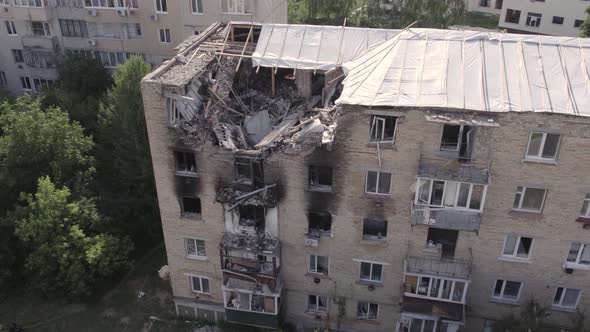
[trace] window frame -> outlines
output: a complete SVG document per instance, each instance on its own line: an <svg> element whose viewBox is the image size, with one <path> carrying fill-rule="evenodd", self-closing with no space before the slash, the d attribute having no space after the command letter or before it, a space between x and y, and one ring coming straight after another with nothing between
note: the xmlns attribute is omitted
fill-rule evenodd
<svg viewBox="0 0 590 332"><path fill-rule="evenodd" d="M34 91L33 88L32 80L30 77L26 76L20 76L21 86L21 90L26 91ZM26 84L24 84L25 82ZM26 87L24 86L26 85Z"/></svg>
<svg viewBox="0 0 590 332"><path fill-rule="evenodd" d="M510 302L515 303L519 302L522 291L524 284L523 282L514 280L500 279L496 279L494 283L492 288L491 297L496 300L502 301L506 301ZM515 299L505 297L505 289L508 282L519 283L519 286L518 293ZM495 292L496 286L499 281L502 281L502 285L500 293L500 295L496 297Z"/></svg>
<svg viewBox="0 0 590 332"><path fill-rule="evenodd" d="M357 310L356 319L360 320L364 320L375 321L379 320L379 304L377 303L366 301L357 301ZM359 315L360 311L360 308L362 304L366 304L367 312L366 310L366 315ZM375 317L371 317L371 305L376 306L376 312L374 316Z"/></svg>
<svg viewBox="0 0 590 332"><path fill-rule="evenodd" d="M312 191L331 192L333 191L333 183L334 179L333 172L333 167L329 166L313 165L308 165L308 190ZM330 169L330 185L321 184L319 183L320 175L320 169Z"/></svg>
<svg viewBox="0 0 590 332"><path fill-rule="evenodd" d="M552 24L561 25L563 25L565 22L565 18L560 16L552 16ZM556 20L556 18L558 22L559 20L560 19L561 19L561 23L557 23Z"/></svg>
<svg viewBox="0 0 590 332"><path fill-rule="evenodd" d="M525 153L524 160L528 161L537 162L544 162L553 163L557 162L558 156L560 151L562 138L563 138L561 133L556 133L540 131L530 131L526 148ZM555 151L555 157L551 158L542 157L545 146L547 135L558 135L559 137ZM539 150L536 156L532 155L529 155L529 150L531 145L531 141L534 134L542 134L541 143L540 141Z"/></svg>
<svg viewBox="0 0 590 332"><path fill-rule="evenodd" d="M168 14L167 0L154 0L154 9L156 14Z"/></svg>
<svg viewBox="0 0 590 332"><path fill-rule="evenodd" d="M179 150L175 150L173 155L174 159L174 163L175 175L179 176L192 177L197 177L198 171L198 164L196 159L196 155L194 152L190 151ZM191 154L194 162L194 171L179 168L179 156L182 155L182 162L188 167L189 165L187 155L188 155L190 159Z"/></svg>
<svg viewBox="0 0 590 332"><path fill-rule="evenodd" d="M202 215L202 207L200 197L195 196L183 195L181 197L181 217L183 218L200 220ZM187 212L185 209L185 203L184 198L195 199L198 203L198 207L199 205L200 212Z"/></svg>
<svg viewBox="0 0 590 332"><path fill-rule="evenodd" d="M583 204L579 215L580 218L590 218L590 193L586 193L583 200ZM586 210L584 213L584 209Z"/></svg>
<svg viewBox="0 0 590 332"><path fill-rule="evenodd" d="M590 264L580 263L585 250L590 250L590 244L582 242L575 241L570 243L570 246L567 252L565 262L565 266L571 268L583 269L590 270ZM580 247L578 248L576 257L574 261L569 261L569 255L574 245L579 245Z"/></svg>
<svg viewBox="0 0 590 332"><path fill-rule="evenodd" d="M40 21L30 21L30 26L32 35L36 37L51 37L52 35L51 27L49 23L50 22ZM42 26L35 28L34 24L39 24ZM41 32L40 31L44 32L42 34L38 34L37 32Z"/></svg>
<svg viewBox="0 0 590 332"><path fill-rule="evenodd" d="M72 38L89 38L88 27L87 22L83 20L69 19L59 19L58 22L60 27L60 31L63 37Z"/></svg>
<svg viewBox="0 0 590 332"><path fill-rule="evenodd" d="M485 204L488 186L487 184L465 182L428 178L417 178L417 184L414 203L416 205L455 210L462 211L477 212L482 213ZM434 181L444 182L443 192L440 205L431 204L434 187ZM457 183L455 195L452 206L445 205L445 195L447 192L447 187L449 183ZM481 201L478 209L474 209L470 208L472 201L472 196L475 186L482 186ZM426 205L421 201L420 196L422 186L422 182L427 182L430 181L428 192L428 199ZM459 202L462 185L469 185L465 206L458 206Z"/></svg>
<svg viewBox="0 0 590 332"><path fill-rule="evenodd" d="M366 261L359 261L359 280L363 282L376 283L383 283L384 278L383 277L385 264L376 262ZM378 280L373 280L373 266L375 265L380 265L381 267L381 272L380 279ZM369 277L369 279L364 279L362 276L362 264L370 264Z"/></svg>
<svg viewBox="0 0 590 332"><path fill-rule="evenodd" d="M368 194L375 195L390 196L391 194L393 178L393 172L387 172L380 170L368 170L366 171L365 182L365 193ZM389 188L387 192L388 193L380 193L379 190L379 185L381 174L388 174L390 175L389 184ZM368 191L368 187L369 173L371 172L376 173L376 180L375 187L376 191L374 192Z"/></svg>
<svg viewBox="0 0 590 332"><path fill-rule="evenodd" d="M465 125L445 124L443 124L441 134L440 145L439 147L440 151L449 152L460 152L461 142L462 144L462 138L464 133ZM443 141L445 129L448 126L460 126L456 145L454 149L443 148Z"/></svg>
<svg viewBox="0 0 590 332"><path fill-rule="evenodd" d="M8 80L5 71L0 70L0 87L4 87L8 85Z"/></svg>
<svg viewBox="0 0 590 332"><path fill-rule="evenodd" d="M21 63L25 63L24 54L24 53L22 49L11 49L11 51L13 58L14 62L18 64Z"/></svg>
<svg viewBox="0 0 590 332"><path fill-rule="evenodd" d="M306 311L325 313L327 313L329 309L329 298L326 296L319 295L313 294L308 294L308 297L306 305ZM315 308L311 308L311 303L310 299L315 296ZM323 303L325 303L325 306L321 308L319 307L321 297L322 299L323 297Z"/></svg>
<svg viewBox="0 0 590 332"><path fill-rule="evenodd" d="M204 239L193 237L183 237L183 241L184 247L185 258L190 259L204 260L207 259L206 242ZM195 254L191 254L189 251L189 244L192 240L195 250ZM199 244L201 244L202 251L199 250Z"/></svg>
<svg viewBox="0 0 590 332"><path fill-rule="evenodd" d="M246 9L246 1L248 0L223 0L226 4L226 11L223 11L223 4L222 7L222 13L225 14L230 14L245 15L249 14ZM233 8L235 8L235 10L229 10ZM240 10L240 6L242 10L241 12ZM230 4L234 4L232 5L230 7Z"/></svg>
<svg viewBox="0 0 590 332"><path fill-rule="evenodd" d="M172 43L171 34L171 30L168 28L159 28L159 32L158 34L160 43L163 44L170 44Z"/></svg>
<svg viewBox="0 0 590 332"><path fill-rule="evenodd" d="M191 291L194 293L205 294L210 294L210 279L207 277L199 275L192 274L188 274L189 279L191 287ZM199 280L199 290L195 289L195 284L194 282L195 278ZM203 282L203 280L207 280L207 291L204 291Z"/></svg>
<svg viewBox="0 0 590 332"><path fill-rule="evenodd" d="M434 275L426 275L410 273L405 276L417 277L416 292L414 293L405 291L404 288L404 294L411 297L430 299L434 299L434 300L452 303L461 303L465 304L468 290L469 286L469 282L465 280L452 278L442 277ZM426 292L426 295L420 294L418 293L419 289L418 288L420 285L423 278L429 278L428 285ZM454 294L457 283L463 283L463 288L461 296L461 299L457 301L453 299ZM430 296L433 284L435 279L441 280L440 281L438 292L436 296ZM445 282L450 282L449 294L447 299L443 295ZM407 282L404 278L404 286Z"/></svg>
<svg viewBox="0 0 590 332"><path fill-rule="evenodd" d="M201 0L189 0L189 5L191 9L191 14L194 15L204 15L203 1ZM198 7L200 2L200 8L197 8L198 9L196 12L195 10L195 6Z"/></svg>
<svg viewBox="0 0 590 332"><path fill-rule="evenodd" d="M525 21L525 26L531 27L534 28L539 28L542 20L542 14L533 12L527 12L527 15ZM532 25L531 23L534 19L535 23Z"/></svg>
<svg viewBox="0 0 590 332"><path fill-rule="evenodd" d="M399 116L387 115L369 114L371 115L370 119L369 136L368 140L369 144L387 144L394 145L396 137L398 125ZM386 124L387 122L387 118L393 118L393 135L391 140L384 140ZM381 132L378 139L373 140L374 134L374 128L377 128L377 122L382 120L382 125Z"/></svg>
<svg viewBox="0 0 590 332"><path fill-rule="evenodd" d="M13 3L15 7L34 8L42 8L46 7L46 0L13 0ZM33 5L31 5L31 1L33 1Z"/></svg>
<svg viewBox="0 0 590 332"><path fill-rule="evenodd" d="M5 20L5 26L7 30L7 35L10 36L18 36L18 34L16 28L15 21L7 20Z"/></svg>
<svg viewBox="0 0 590 332"><path fill-rule="evenodd" d="M504 22L506 23L515 24L520 24L520 20L522 13L522 11L517 9L507 8L506 13L504 18ZM514 22L515 14L518 14L518 20L515 21L517 22ZM508 15L510 12L510 16ZM510 17L510 21L509 19Z"/></svg>
<svg viewBox="0 0 590 332"><path fill-rule="evenodd" d="M507 234L504 238L504 242L502 247L501 258L520 261L530 261L533 250L534 244L535 243L534 238L515 234ZM521 242L522 238L527 238L531 239L531 244L526 258L517 256L519 246ZM508 245L508 238L512 236L517 237L511 254L505 254L506 248L507 243Z"/></svg>
<svg viewBox="0 0 590 332"><path fill-rule="evenodd" d="M309 257L308 272L311 273L320 275L329 276L330 274L330 257L321 255L310 254ZM319 272L318 269L318 261L320 257L325 258L326 258L327 262L326 267L327 265L327 270L324 274L324 272ZM313 270L311 265L314 265L314 266ZM312 260L314 263L312 264Z"/></svg>
<svg viewBox="0 0 590 332"><path fill-rule="evenodd" d="M556 288L551 306L555 309L555 308L569 310L576 310L579 304L580 300L582 296L583 290L581 289L558 286ZM575 305L571 306L563 305L563 301L568 290L573 290L578 292ZM559 301L558 299L558 304L555 304L555 300L557 295L558 295L559 289L562 289L561 295Z"/></svg>
<svg viewBox="0 0 590 332"><path fill-rule="evenodd" d="M518 185L516 189L513 201L512 210L516 211L523 212L542 213L548 192L548 188L538 187L531 187L523 185L522 186ZM524 201L527 189L533 189L544 190L544 193L541 205L538 210L533 209L521 208ZM518 206L519 207L515 207L514 204L516 200L516 195L520 195ZM518 188L522 188L520 192Z"/></svg>

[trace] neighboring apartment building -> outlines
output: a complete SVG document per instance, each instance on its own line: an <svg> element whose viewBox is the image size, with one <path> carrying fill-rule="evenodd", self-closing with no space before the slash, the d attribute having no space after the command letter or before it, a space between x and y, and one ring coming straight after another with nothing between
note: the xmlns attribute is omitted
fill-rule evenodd
<svg viewBox="0 0 590 332"><path fill-rule="evenodd" d="M504 0L466 0L467 10L470 11L482 12L487 13L500 15L502 11Z"/></svg>
<svg viewBox="0 0 590 332"><path fill-rule="evenodd" d="M175 55L174 47L191 35L197 34L214 22L235 20L261 22L287 23L287 3L280 0L215 0L211 1L195 0L0 0L0 75L0 86L16 94L37 91L56 80L56 61L68 51L83 52L101 59L106 67L113 68L135 54L141 56L148 62L156 66Z"/></svg>
<svg viewBox="0 0 590 332"><path fill-rule="evenodd" d="M589 67L590 41L580 39L423 29L393 30L269 24L261 25L214 24L197 39L184 45L175 58L145 77L141 87L176 310L180 315L273 328L284 318L304 331L327 327L340 331L419 332L490 331L492 322L513 312L517 317L530 297L551 309L547 321L558 328L569 329L579 310L590 313L590 177L582 165L590 163Z"/></svg>
<svg viewBox="0 0 590 332"><path fill-rule="evenodd" d="M499 23L499 27L505 29L509 32L540 34L560 36L568 36L577 37L580 32L580 28L587 15L585 11L590 5L590 1L586 0L504 0L502 11Z"/></svg>

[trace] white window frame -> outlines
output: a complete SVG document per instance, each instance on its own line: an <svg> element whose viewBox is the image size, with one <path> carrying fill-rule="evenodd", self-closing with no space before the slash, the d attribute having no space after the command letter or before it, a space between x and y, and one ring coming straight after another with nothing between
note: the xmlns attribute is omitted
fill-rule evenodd
<svg viewBox="0 0 590 332"><path fill-rule="evenodd" d="M365 193L375 195L382 195L387 196L391 195L392 184L393 180L393 174L392 172L388 172L377 170L367 170L365 178ZM380 193L379 190L379 182L381 174L390 174L389 189L387 193ZM369 172L373 172L377 174L375 188L376 186L376 192L374 192L368 191L368 182Z"/></svg>
<svg viewBox="0 0 590 332"><path fill-rule="evenodd" d="M440 145L440 149L441 151L454 152L459 152L460 150L463 134L465 125L464 125L443 124L441 134ZM456 148L451 149L447 148L443 148L443 142L444 132L445 126L458 126L460 127L459 132L457 139L457 143L455 147Z"/></svg>
<svg viewBox="0 0 590 332"><path fill-rule="evenodd" d="M8 81L7 79L6 72L4 71L0 71L0 86L2 86L3 87L8 85Z"/></svg>
<svg viewBox="0 0 590 332"><path fill-rule="evenodd" d="M13 0L14 6L17 7L40 8L42 8L47 5L46 0Z"/></svg>
<svg viewBox="0 0 590 332"><path fill-rule="evenodd" d="M482 212L485 204L488 184L486 184L463 182L429 178L417 178L417 185L415 195L415 205L423 205L440 208L457 210ZM440 205L431 204L432 195L435 181L444 182L443 194ZM478 185L483 187L480 206L479 209L473 209L469 208L470 205L474 187ZM447 191L447 187L449 183L456 183L456 190L452 205L450 206L445 205L445 195ZM466 207L458 206L461 185L469 185ZM428 191L428 198L426 204L420 201L420 191L423 183L428 181L430 181L430 185Z"/></svg>
<svg viewBox="0 0 590 332"><path fill-rule="evenodd" d="M384 278L383 277L385 266L386 264L376 262L366 261L359 261L359 280L366 282L377 283L383 283ZM367 264L371 264L370 265L369 279L363 279L362 274L362 265L363 263ZM381 275L379 280L373 280L373 269L374 265L380 265L381 267Z"/></svg>
<svg viewBox="0 0 590 332"><path fill-rule="evenodd" d="M525 153L525 160L529 161L542 162L555 162L560 151L562 137L563 135L559 133L555 133L538 131L530 131L528 141ZM559 135L559 140L558 140L556 149L555 156L551 158L542 157L543 151L545 147L546 139L548 134L553 135ZM538 153L535 155L529 155L529 151L532 138L534 134L541 134L542 136L541 142L540 144Z"/></svg>
<svg viewBox="0 0 590 332"><path fill-rule="evenodd" d="M366 301L358 301L357 304L357 313L356 318L360 320L369 320L374 321L378 320L379 316L379 304L377 303ZM367 310L366 313L360 313L358 308L362 305L366 305ZM376 313L373 318L370 313L371 313L371 305L376 306L377 308Z"/></svg>
<svg viewBox="0 0 590 332"><path fill-rule="evenodd" d="M469 284L466 280L440 277L432 275L408 274L405 276L413 276L418 277L416 289L416 293L407 292L403 291L405 295L412 297L428 299L435 299L439 301L445 302L456 303L465 303L466 299L466 295L468 290ZM429 283L426 293L428 295L418 294L418 288L423 278L429 278ZM463 283L463 292L461 295L461 299L458 301L453 300L453 297L457 283ZM433 284L435 279L441 280L437 296L430 296ZM449 295L449 298L443 297L444 283L449 281L451 284Z"/></svg>
<svg viewBox="0 0 590 332"><path fill-rule="evenodd" d="M587 193L584 198L583 203L583 205L579 216L583 218L590 218L590 193Z"/></svg>
<svg viewBox="0 0 590 332"><path fill-rule="evenodd" d="M190 5L192 15L202 15L204 14L203 5L203 0L189 0L189 7Z"/></svg>
<svg viewBox="0 0 590 332"><path fill-rule="evenodd" d="M518 211L531 212L540 213L544 210L544 205L548 191L548 189L547 188L539 187L529 187L522 185L524 186L517 186L515 193L515 197L514 197L512 210ZM541 205L539 209L530 209L522 208L522 203L523 205L525 194L526 196L527 189L533 189L544 190L543 201L542 199ZM516 195L520 195L518 205L518 207L514 207L514 200L516 200ZM518 188L522 188L519 192Z"/></svg>
<svg viewBox="0 0 590 332"><path fill-rule="evenodd" d="M191 290L193 293L208 294L210 293L211 285L210 280L209 278L204 276L191 274L186 274L189 278L190 286L191 286ZM208 291L203 291L203 282L204 278L206 281L207 279ZM199 289L195 289L195 279L196 277L199 281Z"/></svg>
<svg viewBox="0 0 590 332"><path fill-rule="evenodd" d="M21 85L21 90L26 91L33 91L32 79L30 77L26 76L22 76L20 77ZM23 86L26 85L26 87Z"/></svg>
<svg viewBox="0 0 590 332"><path fill-rule="evenodd" d="M185 258L203 260L207 258L206 249L206 242L204 239L191 237L183 237L184 250L185 254ZM195 253L191 254L189 251L188 245L190 241L192 241L194 245L195 249ZM199 250L199 242L202 243L202 251Z"/></svg>
<svg viewBox="0 0 590 332"><path fill-rule="evenodd" d="M125 25L126 35L128 39L139 39L143 38L144 34L143 33L143 28L141 24L142 23L126 23Z"/></svg>
<svg viewBox="0 0 590 332"><path fill-rule="evenodd" d="M557 287L553 297L552 303L552 307L562 308L564 309L575 310L578 306L580 299L582 295L582 291L581 289L565 287L561 286ZM571 306L563 305L563 301L565 297L565 295L568 290L578 291L578 295L576 299L576 302L574 306ZM562 289L562 292L557 304L555 302L555 298L560 288Z"/></svg>
<svg viewBox="0 0 590 332"><path fill-rule="evenodd" d="M172 43L171 36L171 30L168 28L160 28L158 32L158 35L160 43L164 44L168 44Z"/></svg>
<svg viewBox="0 0 590 332"><path fill-rule="evenodd" d="M590 270L590 264L585 264L579 262L581 262L582 254L583 254L585 250L590 250L590 244L585 243L576 241L571 243L566 255L565 263L566 267L573 268L585 269ZM577 254L577 255L574 261L570 261L568 260L569 256L569 252L571 251L573 246L577 244L581 246L579 248Z"/></svg>
<svg viewBox="0 0 590 332"><path fill-rule="evenodd" d="M119 9L123 8L130 9L139 9L138 0L113 0L114 6L109 6L109 1L99 0L84 0L84 8L110 9Z"/></svg>
<svg viewBox="0 0 590 332"><path fill-rule="evenodd" d="M12 49L11 52L15 63L25 63L24 54L23 50L19 49Z"/></svg>
<svg viewBox="0 0 590 332"><path fill-rule="evenodd" d="M501 254L501 258L507 258L511 260L530 261L535 241L534 242L534 238L530 237L522 236L514 234L509 234L505 236ZM517 257L518 249L521 242L522 238L531 238L531 245L527 257ZM505 253L506 249L506 245L508 244L508 237L516 237L515 245L510 254Z"/></svg>
<svg viewBox="0 0 590 332"><path fill-rule="evenodd" d="M330 257L326 256L310 254L309 257L308 272L311 273L328 276L330 273ZM318 272L318 259L319 257L323 257L327 259L327 269L326 273ZM313 261L314 268L313 269L311 268L312 264Z"/></svg>
<svg viewBox="0 0 590 332"><path fill-rule="evenodd" d="M5 26L7 30L7 34L10 36L18 36L18 35L14 21L6 20L5 22Z"/></svg>
<svg viewBox="0 0 590 332"><path fill-rule="evenodd" d="M395 140L397 131L399 117L395 116L387 116L383 115L371 114L371 123L369 133L370 131L369 139L369 143L375 144L379 143L390 144L395 144ZM394 129L393 136L391 140L384 140L385 131L386 117L390 117L394 118ZM376 130L378 122L382 122L381 133L374 133L374 130Z"/></svg>
<svg viewBox="0 0 590 332"><path fill-rule="evenodd" d="M248 14L246 11L246 3L244 3L248 0L223 0L226 4L227 11L223 12L226 14Z"/></svg>
<svg viewBox="0 0 590 332"><path fill-rule="evenodd" d="M496 279L492 287L491 297L494 299L501 301L518 302L522 293L523 286L524 286L523 282L514 280L500 279ZM504 292L505 294L505 289L507 282L510 282L519 283L520 285L516 299L506 298ZM500 294L499 296L495 296L494 292L498 281L503 281Z"/></svg>
<svg viewBox="0 0 590 332"><path fill-rule="evenodd" d="M399 324L399 329L396 331L402 331L403 328L407 328L408 331L414 330L412 328L413 321L416 320L420 321L420 326L419 331L422 332L432 332L430 331L425 329L425 327L426 321L430 321L433 322L433 327L432 331L438 331L438 329L439 321L435 319L430 318L426 316L421 315L409 314L402 314L402 318L404 318L404 320L408 322L408 325L403 325L403 327Z"/></svg>
<svg viewBox="0 0 590 332"><path fill-rule="evenodd" d="M154 8L156 13L159 14L167 14L168 12L167 0L154 0ZM158 11L158 6L161 9L159 10ZM165 6L165 10L163 10L164 8Z"/></svg>
<svg viewBox="0 0 590 332"><path fill-rule="evenodd" d="M51 28L49 23L48 22L40 21L31 21L30 24L31 31L31 35L39 37L48 37L52 36L51 32ZM35 34L35 30L33 27L33 23L38 23L42 25L43 30L43 34Z"/></svg>
<svg viewBox="0 0 590 332"><path fill-rule="evenodd" d="M324 296L312 294L308 294L308 297L306 306L306 310L308 311L317 312L321 312L325 313L328 312L329 308L329 300L327 296ZM312 308L311 305L310 301L310 297L315 297L316 301L315 308ZM319 303L320 298L324 299L323 303L325 303L325 307L320 308Z"/></svg>
<svg viewBox="0 0 590 332"><path fill-rule="evenodd" d="M52 86L55 83L54 80L47 79L41 78L33 78L33 90L36 91L40 91L44 88L48 88Z"/></svg>

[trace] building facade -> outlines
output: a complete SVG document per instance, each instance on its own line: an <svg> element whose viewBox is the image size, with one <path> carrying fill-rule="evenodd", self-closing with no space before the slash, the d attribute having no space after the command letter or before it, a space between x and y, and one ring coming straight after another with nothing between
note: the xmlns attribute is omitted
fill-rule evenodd
<svg viewBox="0 0 590 332"><path fill-rule="evenodd" d="M8 0L1 0L0 6L0 86L15 94L38 91L55 80L57 75L55 68L57 60L68 51L85 53L99 58L107 68L113 68L135 54L141 56L155 67L175 55L174 47L193 34L197 34L214 22L236 20L287 23L287 6L285 2L274 0L219 0L213 1L191 0Z"/></svg>
<svg viewBox="0 0 590 332"><path fill-rule="evenodd" d="M482 12L486 13L495 14L499 15L502 11L504 0L466 0L467 10L470 11Z"/></svg>
<svg viewBox="0 0 590 332"><path fill-rule="evenodd" d="M509 0L505 0L503 4L499 23L499 27L508 30L508 32L577 37L580 33L580 28L587 15L585 11L590 5L588 1L580 0L569 0L565 1L553 0L535 0L529 1Z"/></svg>
<svg viewBox="0 0 590 332"><path fill-rule="evenodd" d="M590 53L588 42L530 38L518 35L414 29L379 40L380 30L288 25L236 26L214 25L172 60L147 76L142 83L145 112L176 310L180 315L274 328L284 319L304 331L327 328L339 331L490 331L493 322L513 313L517 317L531 299L550 310L546 321L557 329L571 329L578 311L588 310L590 266L590 178L582 167L590 158L587 129L590 124L584 94L589 78L575 67L582 64L577 55ZM570 74L569 81L554 69L554 82L541 84L543 71L538 66L556 62L556 47L567 55L559 69ZM518 68L513 52L539 60L508 73L505 68ZM541 43L547 52L540 61L537 43ZM495 58L503 51L506 64Z"/></svg>

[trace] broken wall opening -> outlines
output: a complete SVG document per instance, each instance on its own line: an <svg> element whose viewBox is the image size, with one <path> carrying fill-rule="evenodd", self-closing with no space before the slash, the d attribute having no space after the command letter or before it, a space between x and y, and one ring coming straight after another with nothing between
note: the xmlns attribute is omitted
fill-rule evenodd
<svg viewBox="0 0 590 332"><path fill-rule="evenodd" d="M316 212L310 211L308 214L308 235L314 237L327 236L331 236L332 221L332 217L330 213L322 212Z"/></svg>

